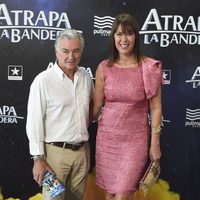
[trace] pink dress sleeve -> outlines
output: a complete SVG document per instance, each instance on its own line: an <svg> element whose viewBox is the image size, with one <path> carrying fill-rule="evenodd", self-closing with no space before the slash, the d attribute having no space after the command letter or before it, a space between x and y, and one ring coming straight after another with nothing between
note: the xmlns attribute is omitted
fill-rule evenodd
<svg viewBox="0 0 200 200"><path fill-rule="evenodd" d="M150 58L146 58L142 63L143 78L144 86L145 91L147 99L149 99L155 95L158 89L161 85L163 80L162 77L162 65L160 61Z"/></svg>
<svg viewBox="0 0 200 200"><path fill-rule="evenodd" d="M105 80L107 76L106 72L106 68L108 63L108 60L104 60L102 61L101 61L99 65L103 73L104 80Z"/></svg>

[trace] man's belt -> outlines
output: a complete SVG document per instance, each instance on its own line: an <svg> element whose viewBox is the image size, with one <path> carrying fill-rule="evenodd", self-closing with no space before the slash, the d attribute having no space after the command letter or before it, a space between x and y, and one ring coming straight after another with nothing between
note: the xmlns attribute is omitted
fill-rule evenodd
<svg viewBox="0 0 200 200"><path fill-rule="evenodd" d="M72 151L76 151L80 149L86 142L83 142L75 144L71 144L64 142L49 142L51 143L46 143L48 144L59 147L74 150Z"/></svg>

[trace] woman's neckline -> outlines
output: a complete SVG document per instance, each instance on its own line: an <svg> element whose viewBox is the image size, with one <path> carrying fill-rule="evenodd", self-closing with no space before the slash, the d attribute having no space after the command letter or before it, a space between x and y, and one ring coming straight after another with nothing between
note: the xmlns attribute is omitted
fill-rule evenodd
<svg viewBox="0 0 200 200"><path fill-rule="evenodd" d="M117 64L113 63L113 67L120 69L136 69L141 67L141 64L136 64L138 65L133 67L132 65L131 67L127 65L128 66L121 65L121 66L120 68Z"/></svg>

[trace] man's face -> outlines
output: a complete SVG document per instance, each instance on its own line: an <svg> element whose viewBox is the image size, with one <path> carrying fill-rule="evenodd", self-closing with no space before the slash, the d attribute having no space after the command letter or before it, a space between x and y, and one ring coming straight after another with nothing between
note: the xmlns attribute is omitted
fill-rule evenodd
<svg viewBox="0 0 200 200"><path fill-rule="evenodd" d="M56 49L56 56L58 63L59 67L64 70L62 71L69 70L75 70L80 61L82 54L81 44L80 39L68 39L64 38L66 39L60 39L58 47Z"/></svg>

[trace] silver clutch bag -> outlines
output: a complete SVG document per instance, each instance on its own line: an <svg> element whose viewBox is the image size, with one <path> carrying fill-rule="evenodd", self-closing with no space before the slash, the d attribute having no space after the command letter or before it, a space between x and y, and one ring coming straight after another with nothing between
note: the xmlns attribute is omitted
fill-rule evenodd
<svg viewBox="0 0 200 200"><path fill-rule="evenodd" d="M140 181L139 184L139 189L143 191L145 195L147 194L152 187L153 185L157 180L160 174L160 167L159 167L152 161L148 167L144 175Z"/></svg>

